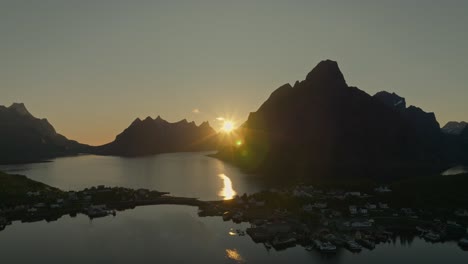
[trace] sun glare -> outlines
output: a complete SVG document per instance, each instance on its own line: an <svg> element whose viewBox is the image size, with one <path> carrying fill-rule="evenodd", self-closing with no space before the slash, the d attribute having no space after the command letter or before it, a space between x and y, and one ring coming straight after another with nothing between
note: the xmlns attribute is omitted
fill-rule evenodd
<svg viewBox="0 0 468 264"><path fill-rule="evenodd" d="M234 123L231 121L226 121L228 120L224 121L222 128L222 131L230 133L228 132L230 132L234 130Z"/></svg>

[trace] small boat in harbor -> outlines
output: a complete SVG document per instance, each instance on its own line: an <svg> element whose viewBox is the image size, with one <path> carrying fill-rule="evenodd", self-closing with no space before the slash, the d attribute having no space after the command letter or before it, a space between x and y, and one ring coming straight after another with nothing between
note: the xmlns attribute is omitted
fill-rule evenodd
<svg viewBox="0 0 468 264"><path fill-rule="evenodd" d="M424 236L425 239L432 242L436 242L440 240L441 239L440 235L431 231L427 233Z"/></svg>
<svg viewBox="0 0 468 264"><path fill-rule="evenodd" d="M309 245L304 248L308 251L311 251L315 248L311 245Z"/></svg>
<svg viewBox="0 0 468 264"><path fill-rule="evenodd" d="M346 248L351 251L354 252L360 252L362 250L362 246L357 243L356 241L352 240L348 240L346 243Z"/></svg>
<svg viewBox="0 0 468 264"><path fill-rule="evenodd" d="M321 243L321 245L317 248L323 253L336 253L337 249L337 247L330 242L326 241L328 242Z"/></svg>

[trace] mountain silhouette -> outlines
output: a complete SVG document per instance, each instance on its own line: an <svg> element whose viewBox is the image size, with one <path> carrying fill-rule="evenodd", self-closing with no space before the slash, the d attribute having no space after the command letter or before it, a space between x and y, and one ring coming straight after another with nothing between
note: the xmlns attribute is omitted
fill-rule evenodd
<svg viewBox="0 0 468 264"><path fill-rule="evenodd" d="M23 103L13 103L10 107L0 106L0 163L4 164L11 163L16 163L33 162L66 155L71 155L86 151L89 147L69 139L57 133L52 125L45 119L39 119L30 114Z"/></svg>
<svg viewBox="0 0 468 264"><path fill-rule="evenodd" d="M272 175L297 175L304 178L321 177L325 175L342 176L346 175L384 177L439 171L447 165L442 146L443 142L440 127L433 113L427 113L414 106L406 107L405 99L395 94L381 92L371 96L358 88L347 85L336 61L326 60L320 62L306 77L304 81L297 81L293 86L286 84L275 90L256 112L252 112L239 130L244 142L243 146L221 149L217 156L232 161L247 170Z"/></svg>
<svg viewBox="0 0 468 264"><path fill-rule="evenodd" d="M461 135L463 131L468 125L468 123L463 121L462 122L450 121L442 128L442 130L445 134L460 135Z"/></svg>
<svg viewBox="0 0 468 264"><path fill-rule="evenodd" d="M129 156L140 156L172 152L199 151L212 150L216 149L216 133L208 122L204 122L198 126L193 122L189 122L185 119L174 123L170 123L158 116L155 120L149 117L143 120L138 118L133 121L130 126L117 136L113 142L93 148L93 153L104 155Z"/></svg>

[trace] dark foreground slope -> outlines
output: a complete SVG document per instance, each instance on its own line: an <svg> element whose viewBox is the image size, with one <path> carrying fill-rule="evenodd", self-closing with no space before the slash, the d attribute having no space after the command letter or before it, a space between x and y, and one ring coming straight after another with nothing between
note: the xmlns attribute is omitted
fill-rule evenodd
<svg viewBox="0 0 468 264"><path fill-rule="evenodd" d="M198 126L193 122L188 123L185 119L181 121L173 123L169 123L158 116L155 120L149 117L144 120L137 119L126 129L122 133L118 135L114 141L108 144L94 148L93 152L97 154L104 155L129 156L141 156L161 153L212 150L216 149L216 133L207 121Z"/></svg>
<svg viewBox="0 0 468 264"><path fill-rule="evenodd" d="M448 162L443 154L440 127L432 113L426 113L420 109L412 106L407 108L403 98L389 94L379 94L373 97L355 87L348 86L336 62L328 60L319 63L307 76L305 80L296 82L293 86L286 84L275 90L256 112L251 113L239 131L244 143L241 147L226 148L220 151L217 156L231 161L250 171L283 177L297 176L306 179L327 176L360 176L389 177L436 172L448 167Z"/></svg>
<svg viewBox="0 0 468 264"><path fill-rule="evenodd" d="M0 106L0 164L30 162L34 162L65 155L72 155L87 151L88 146L69 139L57 133L52 125L45 119L39 119L30 114L24 105L25 104L15 103L8 107Z"/></svg>

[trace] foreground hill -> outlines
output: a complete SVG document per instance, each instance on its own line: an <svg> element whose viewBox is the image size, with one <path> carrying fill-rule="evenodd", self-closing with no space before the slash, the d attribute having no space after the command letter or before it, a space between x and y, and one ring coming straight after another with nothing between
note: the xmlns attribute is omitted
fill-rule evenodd
<svg viewBox="0 0 468 264"><path fill-rule="evenodd" d="M0 164L14 163L33 162L60 156L71 155L86 151L88 146L69 139L57 133L52 125L45 119L40 119L33 116L26 108L24 104L20 103L15 103L8 107L0 106Z"/></svg>
<svg viewBox="0 0 468 264"><path fill-rule="evenodd" d="M298 176L307 179L329 175L338 176L352 175L358 176L390 177L439 171L446 168L450 162L444 153L442 133L433 113L427 113L414 106L407 107L404 98L384 92L371 96L356 87L348 86L336 62L328 60L320 62L307 76L305 80L296 82L293 86L286 84L275 90L256 112L250 113L248 119L239 130L244 142L243 146L224 149L218 153L218 157L231 160L245 169L264 174L279 175L283 177Z"/></svg>
<svg viewBox="0 0 468 264"><path fill-rule="evenodd" d="M209 123L205 122L198 126L193 122L188 123L186 119L174 123L170 123L158 116L155 120L149 117L143 120L137 119L126 129L122 133L118 135L114 141L105 145L93 148L93 153L104 155L129 156L140 156L172 152L197 151L213 150L216 149L216 133Z"/></svg>
<svg viewBox="0 0 468 264"><path fill-rule="evenodd" d="M36 181L30 179L25 176L21 175L13 175L4 173L0 171L0 208L8 204L14 204L18 205L28 199L27 193L30 192L57 193L62 192L58 189Z"/></svg>

